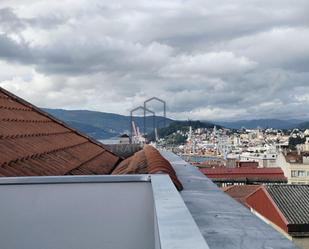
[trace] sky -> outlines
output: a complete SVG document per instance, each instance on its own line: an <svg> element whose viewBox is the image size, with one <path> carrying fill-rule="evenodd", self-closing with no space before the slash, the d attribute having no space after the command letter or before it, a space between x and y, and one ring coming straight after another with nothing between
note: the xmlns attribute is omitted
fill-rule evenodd
<svg viewBox="0 0 309 249"><path fill-rule="evenodd" d="M55 1L33 0L0 0L0 86L40 107L72 109L84 109L123 114L129 114L130 109L140 105L148 98L155 96L165 100L167 104L169 117L180 119L225 120L270 118L289 119L309 119L309 0L229 0L158 0L154 1L136 0L116 0L112 1L92 0L69 0ZM160 113L160 107L154 104L148 106Z"/></svg>

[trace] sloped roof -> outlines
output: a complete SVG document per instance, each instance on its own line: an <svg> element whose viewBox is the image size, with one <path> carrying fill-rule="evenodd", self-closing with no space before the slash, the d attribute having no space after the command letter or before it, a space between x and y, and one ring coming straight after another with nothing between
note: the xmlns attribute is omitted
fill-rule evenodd
<svg viewBox="0 0 309 249"><path fill-rule="evenodd" d="M230 186L222 190L229 195L234 199L238 201L244 205L247 206L246 202L246 198L250 195L256 191L262 186L260 185L232 185L234 186Z"/></svg>
<svg viewBox="0 0 309 249"><path fill-rule="evenodd" d="M281 168L252 168L245 167L241 168L201 168L200 171L212 179L254 179L256 180L261 179L266 180L285 181L287 180Z"/></svg>
<svg viewBox="0 0 309 249"><path fill-rule="evenodd" d="M309 224L309 185L266 185L265 188L289 223L290 224Z"/></svg>
<svg viewBox="0 0 309 249"><path fill-rule="evenodd" d="M145 145L142 150L138 151L132 156L124 160L113 170L112 174L159 174L161 173L169 175L174 184L178 190L182 190L183 188L182 184L178 179L175 171L169 162L161 155L159 151L152 146L148 145Z"/></svg>
<svg viewBox="0 0 309 249"><path fill-rule="evenodd" d="M288 152L286 156L285 154L285 158L287 162L292 163L297 163L301 164L303 163L303 159L302 155L300 155L296 152L289 152L289 154Z"/></svg>
<svg viewBox="0 0 309 249"><path fill-rule="evenodd" d="M102 144L75 130L29 103L1 88L0 89L0 176L60 175L91 174L109 174L117 164L119 157L108 151Z"/></svg>

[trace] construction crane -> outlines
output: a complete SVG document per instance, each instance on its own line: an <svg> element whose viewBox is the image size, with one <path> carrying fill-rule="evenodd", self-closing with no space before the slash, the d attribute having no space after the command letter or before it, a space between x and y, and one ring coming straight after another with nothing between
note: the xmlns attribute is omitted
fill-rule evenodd
<svg viewBox="0 0 309 249"><path fill-rule="evenodd" d="M140 133L138 125L137 127L134 121L133 120L131 124L132 126L133 134L132 139L132 143L137 144L143 144L147 141L146 140Z"/></svg>

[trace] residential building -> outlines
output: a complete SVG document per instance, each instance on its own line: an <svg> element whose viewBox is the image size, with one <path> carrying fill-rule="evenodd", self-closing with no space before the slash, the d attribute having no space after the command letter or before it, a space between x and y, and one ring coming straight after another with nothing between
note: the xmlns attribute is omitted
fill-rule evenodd
<svg viewBox="0 0 309 249"><path fill-rule="evenodd" d="M285 176L287 177L289 185L290 184L309 184L309 153L305 152L303 152L297 151L299 152L280 153L277 158L277 165L281 167L283 171Z"/></svg>
<svg viewBox="0 0 309 249"><path fill-rule="evenodd" d="M124 134L120 136L119 141L120 144L129 144L130 142L130 137L126 134Z"/></svg>
<svg viewBox="0 0 309 249"><path fill-rule="evenodd" d="M273 226L277 230L283 234L289 239L294 241L300 248L309 249L309 185L245 185L241 186L231 186L222 190L226 193L249 209L267 223Z"/></svg>
<svg viewBox="0 0 309 249"><path fill-rule="evenodd" d="M247 198L247 202L250 207L271 222L279 227L295 241L301 248L305 249L309 248L309 185L268 185L259 189Z"/></svg>
<svg viewBox="0 0 309 249"><path fill-rule="evenodd" d="M266 248L297 249L296 245L252 214L249 210L245 208L224 193L195 167L187 163L171 151L159 150L149 145L142 147L135 147L128 153L114 149L111 153L110 148L82 134L30 104L0 88L0 221L0 233L1 249L43 248L48 249L62 248L71 249L97 248L114 249L167 249L171 248L186 249L234 249L243 248L262 249Z"/></svg>
<svg viewBox="0 0 309 249"><path fill-rule="evenodd" d="M250 153L241 153L243 154L239 155L239 159L242 161L254 161L259 163L259 167L277 167L276 160L277 154L275 153L266 153L268 152L262 153L256 153L252 152Z"/></svg>

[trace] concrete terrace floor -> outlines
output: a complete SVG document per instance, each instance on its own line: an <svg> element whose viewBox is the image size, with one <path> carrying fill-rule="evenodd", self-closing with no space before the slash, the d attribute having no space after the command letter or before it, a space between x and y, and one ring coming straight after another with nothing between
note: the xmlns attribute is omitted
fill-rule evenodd
<svg viewBox="0 0 309 249"><path fill-rule="evenodd" d="M161 154L170 162L176 171L178 177L184 186L184 190L180 192L183 199L206 241L211 249L279 249L298 248L296 245L253 214L246 208L223 192L209 179L205 176L195 167L187 163L181 158L173 153L168 151L160 150Z"/></svg>

